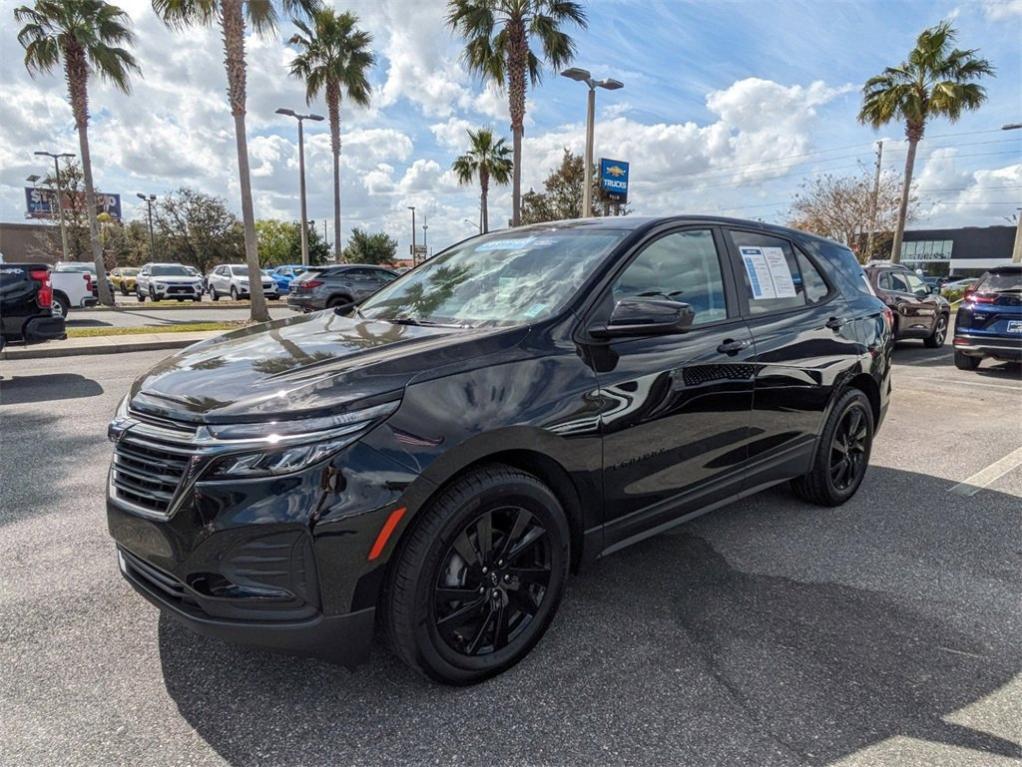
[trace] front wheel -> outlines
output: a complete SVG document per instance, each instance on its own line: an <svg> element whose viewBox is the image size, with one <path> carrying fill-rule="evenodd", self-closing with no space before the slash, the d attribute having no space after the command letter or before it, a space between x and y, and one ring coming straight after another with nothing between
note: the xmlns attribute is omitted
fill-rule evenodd
<svg viewBox="0 0 1022 767"><path fill-rule="evenodd" d="M508 466L494 465L477 469L458 480L425 509L408 532L392 564L383 615L392 648L406 664L436 681L457 685L473 684L502 672L523 659L546 632L562 597L570 560L570 536L566 516L556 496L536 477Z"/></svg>
<svg viewBox="0 0 1022 767"><path fill-rule="evenodd" d="M948 323L948 315L942 313L938 318L933 331L931 335L924 339L924 345L928 348L939 348L944 345L947 333Z"/></svg>
<svg viewBox="0 0 1022 767"><path fill-rule="evenodd" d="M972 371L977 369L981 361L981 357L967 355L958 351L954 351L954 361L955 367L961 370Z"/></svg>
<svg viewBox="0 0 1022 767"><path fill-rule="evenodd" d="M237 289L235 286L231 286L230 291L230 296L232 300L237 301L239 298L239 294Z"/></svg>
<svg viewBox="0 0 1022 767"><path fill-rule="evenodd" d="M209 294L212 301L217 302L219 299L219 295L215 287L210 286L209 290Z"/></svg>
<svg viewBox="0 0 1022 767"><path fill-rule="evenodd" d="M126 284L122 283L120 287L120 290L123 296L128 296L129 294L129 290Z"/></svg>
<svg viewBox="0 0 1022 767"><path fill-rule="evenodd" d="M823 506L839 506L854 495L862 481L868 465L874 431L873 413L870 403L865 394L857 389L848 389L836 402L826 423L815 454L813 468L809 473L792 481L792 488L798 496L812 503Z"/></svg>

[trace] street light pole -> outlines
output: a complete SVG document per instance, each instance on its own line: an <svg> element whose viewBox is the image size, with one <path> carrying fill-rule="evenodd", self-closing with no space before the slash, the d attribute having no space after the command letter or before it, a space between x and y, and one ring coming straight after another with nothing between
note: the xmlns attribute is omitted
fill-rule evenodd
<svg viewBox="0 0 1022 767"><path fill-rule="evenodd" d="M142 193L136 193L136 196L144 201L147 206L148 224L150 243L150 260L156 261L152 212L152 205L156 198L155 194L146 195Z"/></svg>
<svg viewBox="0 0 1022 767"><path fill-rule="evenodd" d="M1017 220L1015 236L1012 255L1012 263L1022 263L1022 208L1016 211ZM1001 130L1013 130L1022 129L1022 123L1010 123L1002 126Z"/></svg>
<svg viewBox="0 0 1022 767"><path fill-rule="evenodd" d="M428 226L426 218L426 214L424 212L424 221L422 226L423 232L423 240L424 254L427 259L428 257L428 251L427 234Z"/></svg>
<svg viewBox="0 0 1022 767"><path fill-rule="evenodd" d="M876 142L877 150L875 168L875 172L874 185L870 208L870 228L867 236L866 253L866 257L867 261L872 258L874 237L877 223L877 214L879 190L881 174L883 147L883 139Z"/></svg>
<svg viewBox="0 0 1022 767"><path fill-rule="evenodd" d="M72 153L54 153L46 151L35 151L33 155L40 156L46 156L52 158L54 163L54 183L56 190L55 194L57 199L59 225L61 234L62 248L62 259L65 261L69 260L68 255L68 242L63 210L61 181L59 165L59 158L73 158L76 156Z"/></svg>
<svg viewBox="0 0 1022 767"><path fill-rule="evenodd" d="M305 169L304 150L304 135L303 124L304 120L321 121L325 118L314 114L300 114L291 109L279 108L275 113L292 117L296 119L298 123L299 147L301 228L300 234L302 262L303 266L309 266L308 234Z"/></svg>
<svg viewBox="0 0 1022 767"><path fill-rule="evenodd" d="M411 212L412 216L412 229L411 227L412 236L411 253L413 266L416 266L416 237L415 208L414 206L408 206L408 208Z"/></svg>
<svg viewBox="0 0 1022 767"><path fill-rule="evenodd" d="M587 106L585 160L582 217L586 218L592 216L592 191L593 181L592 176L594 146L595 90L598 87L610 90L616 90L623 87L623 83L615 79L593 80L591 73L587 70L579 68L569 68L560 74L570 79L585 83L588 87Z"/></svg>

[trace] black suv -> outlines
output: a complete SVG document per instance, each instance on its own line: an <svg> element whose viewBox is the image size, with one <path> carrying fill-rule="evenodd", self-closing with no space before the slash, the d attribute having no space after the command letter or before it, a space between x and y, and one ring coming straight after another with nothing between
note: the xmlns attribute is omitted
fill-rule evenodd
<svg viewBox="0 0 1022 767"><path fill-rule="evenodd" d="M383 267L361 264L345 264L328 266L310 267L291 282L287 303L289 307L303 311L311 311L334 308L346 311L398 277L396 273Z"/></svg>
<svg viewBox="0 0 1022 767"><path fill-rule="evenodd" d="M51 282L49 265L41 263L4 263L0 260L0 350L9 342L18 341L32 343L66 338L65 323L62 313L54 311L54 294Z"/></svg>
<svg viewBox="0 0 1022 767"><path fill-rule="evenodd" d="M399 657L435 680L464 685L497 674L525 656L550 625L570 570L734 500L786 481L806 500L824 506L840 505L855 493L866 471L872 440L886 413L890 389L891 313L869 290L853 254L843 246L792 230L724 218L626 218L550 223L486 235L457 244L382 289L347 317L331 311L254 326L197 344L165 360L134 383L109 428L115 451L109 477L108 519L124 577L158 607L202 633L354 663L364 658L379 623Z"/></svg>
<svg viewBox="0 0 1022 767"><path fill-rule="evenodd" d="M896 340L909 339L922 339L926 347L939 348L944 345L949 327L950 303L941 296L939 287L928 283L907 267L897 264L873 262L865 266L865 273L878 297L892 310L894 317L894 334Z"/></svg>

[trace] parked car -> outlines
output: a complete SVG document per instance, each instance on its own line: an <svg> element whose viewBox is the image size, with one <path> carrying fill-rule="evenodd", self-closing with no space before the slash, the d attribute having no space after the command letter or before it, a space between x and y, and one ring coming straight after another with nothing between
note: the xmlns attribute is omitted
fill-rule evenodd
<svg viewBox="0 0 1022 767"><path fill-rule="evenodd" d="M950 319L950 304L939 293L937 289L927 284L911 270L901 265L884 262L873 262L865 266L865 272L876 294L894 313L894 333L897 340L918 338L923 340L926 347L939 348L945 343Z"/></svg>
<svg viewBox="0 0 1022 767"><path fill-rule="evenodd" d="M990 270L971 287L967 289L957 313L953 342L955 366L963 370L975 370L984 358L1017 362L1022 361L1022 265L1001 266Z"/></svg>
<svg viewBox="0 0 1022 767"><path fill-rule="evenodd" d="M360 302L397 278L397 274L391 270L379 266L359 264L335 265L310 267L292 282L287 302L289 307L306 312L331 308L348 308Z"/></svg>
<svg viewBox="0 0 1022 767"><path fill-rule="evenodd" d="M270 277L275 281L278 292L282 295L286 295L289 291L291 283L295 278L307 269L302 265L281 265L269 270Z"/></svg>
<svg viewBox="0 0 1022 767"><path fill-rule="evenodd" d="M944 283L941 287L941 295L946 297L953 296L964 291L976 283L977 277L972 277Z"/></svg>
<svg viewBox="0 0 1022 767"><path fill-rule="evenodd" d="M553 620L570 570L753 492L790 480L797 495L819 506L837 506L854 495L866 472L872 441L889 405L893 313L870 292L852 252L843 246L786 228L727 218L614 218L544 224L475 237L442 252L363 302L353 318L328 311L241 329L185 349L136 380L108 428L114 451L108 491L108 520L124 578L164 612L202 633L354 663L365 657L378 622L402 660L436 681L467 685L503 671L527 655Z"/></svg>
<svg viewBox="0 0 1022 767"><path fill-rule="evenodd" d="M207 280L210 297L214 301L218 301L220 297L229 295L234 300L250 296L250 283L249 268L245 265L224 264L216 267L209 273ZM280 295L277 291L276 284L265 270L260 270L260 280L264 296L271 300L278 300Z"/></svg>
<svg viewBox="0 0 1022 767"><path fill-rule="evenodd" d="M139 269L135 267L117 267L110 271L109 275L109 280L112 286L126 296L136 292L136 279Z"/></svg>
<svg viewBox="0 0 1022 767"><path fill-rule="evenodd" d="M200 301L202 294L202 278L195 275L185 265L178 263L147 263L141 267L136 276L136 296L141 303L147 298L154 300L164 300L175 299L180 302L187 300Z"/></svg>
<svg viewBox="0 0 1022 767"><path fill-rule="evenodd" d="M9 342L21 341L27 344L65 338L65 320L55 303L49 265L41 263L0 263L0 350Z"/></svg>
<svg viewBox="0 0 1022 767"><path fill-rule="evenodd" d="M72 308L87 308L95 305L98 301L94 267L90 265L84 265L91 268L75 268L83 265L64 263L50 271L50 281L52 289L55 309L65 320Z"/></svg>

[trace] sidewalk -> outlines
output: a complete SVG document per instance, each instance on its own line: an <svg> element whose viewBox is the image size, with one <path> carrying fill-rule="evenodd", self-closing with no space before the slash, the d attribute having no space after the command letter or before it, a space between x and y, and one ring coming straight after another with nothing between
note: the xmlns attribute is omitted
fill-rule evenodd
<svg viewBox="0 0 1022 767"><path fill-rule="evenodd" d="M0 354L0 359L9 360L32 359L84 355L105 354L182 348L208 338L223 334L224 330L194 332L157 332L141 334L73 338L60 341L52 341L28 346L8 345Z"/></svg>

